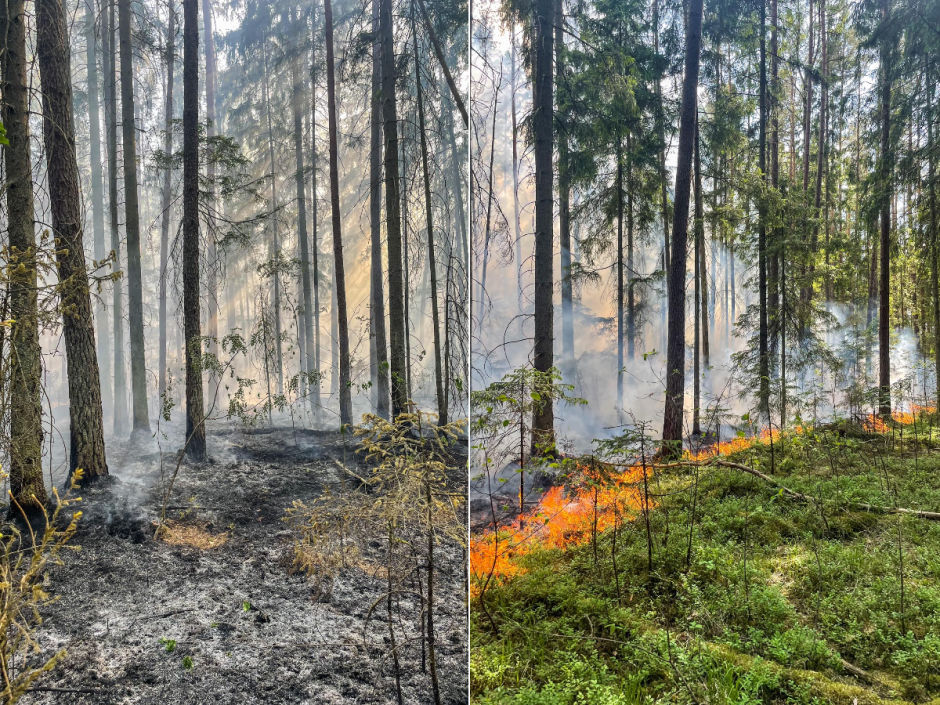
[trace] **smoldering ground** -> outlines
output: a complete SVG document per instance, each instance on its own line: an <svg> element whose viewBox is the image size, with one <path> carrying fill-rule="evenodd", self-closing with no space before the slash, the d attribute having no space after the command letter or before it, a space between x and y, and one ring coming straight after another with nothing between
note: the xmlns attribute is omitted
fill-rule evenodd
<svg viewBox="0 0 940 705"><path fill-rule="evenodd" d="M395 703L396 691L385 610L376 610L366 619L371 606L385 591L385 578L368 569L368 554L358 566L340 569L326 593L305 575L289 571L297 534L282 520L293 500L311 501L326 491L336 494L358 491L344 467L357 474L369 471L348 435L289 428L233 429L219 426L209 431L210 462L200 466L183 463L168 503L174 534L159 540L153 538L166 484L176 464L176 454L147 451L111 439L108 447L112 484L82 490L84 514L73 542L81 550L67 553L45 578L44 588L59 599L44 610L36 635L43 660L62 648L67 652L54 669L33 685L50 690L28 694L22 703ZM443 543L437 551L436 608L437 654L443 702L465 703L467 657L464 561L459 549ZM397 625L402 686L406 703L433 703L427 659L422 647L419 597L402 593ZM381 565L382 536L368 542ZM465 469L453 471L454 483L465 483Z"/></svg>

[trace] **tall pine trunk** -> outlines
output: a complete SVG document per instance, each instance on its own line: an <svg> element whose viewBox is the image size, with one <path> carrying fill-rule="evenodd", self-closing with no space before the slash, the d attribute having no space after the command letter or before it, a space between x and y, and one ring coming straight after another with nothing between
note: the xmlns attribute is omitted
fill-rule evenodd
<svg viewBox="0 0 940 705"><path fill-rule="evenodd" d="M128 307L131 350L131 373L133 434L147 436L151 433L149 419L145 351L140 243L139 192L138 182L131 19L131 0L118 0L120 37L122 124L124 173L125 223L127 250L128 288Z"/></svg>
<svg viewBox="0 0 940 705"><path fill-rule="evenodd" d="M53 232L57 242L56 253L60 300L66 351L70 429L69 476L78 468L84 469L84 481L92 481L108 474L105 454L99 372L94 331L94 323L83 244L83 216L79 174L75 146L70 57L65 10L61 0L37 0L37 53L42 86L43 132Z"/></svg>
<svg viewBox="0 0 940 705"><path fill-rule="evenodd" d="M759 399L760 409L765 421L770 422L770 397L767 294L767 280L766 207L762 198L759 203L758 249L759 338L758 344L759 364ZM761 0L759 85L759 167L760 178L766 180L766 135L768 111L766 63L766 3Z"/></svg>
<svg viewBox="0 0 940 705"><path fill-rule="evenodd" d="M5 39L4 51L0 55L0 69L2 73L2 119L8 143L3 149L5 164L9 258L8 263L9 316L12 320L9 379L10 419L10 490L12 505L28 519L34 519L49 502L43 481L41 460L43 439L41 389L42 366L38 327L36 243L29 128L26 39L27 19L24 0L10 0L0 4L0 32Z"/></svg>
<svg viewBox="0 0 940 705"><path fill-rule="evenodd" d="M522 272L523 270L520 225L519 180L518 133L516 102L517 71L516 66L516 46L515 23L513 23L511 38L511 113L512 147L513 226L513 236L515 245L516 267L517 291L518 323L520 335L522 334L524 318L521 314L524 306L523 297Z"/></svg>
<svg viewBox="0 0 940 705"><path fill-rule="evenodd" d="M702 271L703 262L701 251L704 238L704 220L702 190L700 130L698 118L696 119L694 153L694 220L693 269L694 291L693 314L694 319L693 366L693 410L692 433L695 437L701 434L700 415L701 385L702 328L706 313L702 298L704 287L704 277Z"/></svg>
<svg viewBox="0 0 940 705"><path fill-rule="evenodd" d="M166 390L167 356L167 286L169 274L168 267L169 235L171 218L172 188L172 169L168 160L164 175L162 199L159 300L159 375L158 394L163 395ZM172 0L169 6L166 47L166 63L167 75L164 126L164 153L169 161L173 148L173 117L176 15Z"/></svg>
<svg viewBox="0 0 940 705"><path fill-rule="evenodd" d="M381 121L381 67L380 0L372 0L372 26L373 30L372 55L372 79L370 149L370 241L371 249L370 294L370 318L372 345L371 371L375 390L375 412L381 417L388 418L390 408L384 284L381 233L382 126Z"/></svg>
<svg viewBox="0 0 940 705"><path fill-rule="evenodd" d="M115 2L109 4L108 26L105 38L103 55L106 65L106 121L108 152L109 212L111 239L111 249L114 254L113 269L121 270L121 245L119 221L117 141L117 82ZM116 436L126 435L128 429L126 365L125 356L123 278L112 283L113 332L114 356L114 404L113 431Z"/></svg>
<svg viewBox="0 0 940 705"><path fill-rule="evenodd" d="M562 332L562 372L566 382L571 382L574 374L574 343L571 265L570 203L571 178L569 171L569 148L566 127L559 130L558 139L559 228L560 241ZM556 12L554 32L555 52L555 70L556 74L558 113L563 118L565 114L561 88L565 83L565 48L563 36L564 10L564 0L556 0Z"/></svg>
<svg viewBox="0 0 940 705"><path fill-rule="evenodd" d="M186 381L186 421L187 455L196 462L206 460L206 446L201 360L202 346L200 312L199 181L198 113L199 97L198 0L184 0L183 111L183 216L182 223L183 245L183 299Z"/></svg>
<svg viewBox="0 0 940 705"><path fill-rule="evenodd" d="M216 207L215 162L209 158L205 167L209 188L209 196L207 224L207 267L206 298L207 310L206 321L207 351L215 356L219 355L218 336L218 315L219 311L218 292L218 273L219 265L215 234L212 222ZM205 57L206 130L206 140L212 140L216 134L216 61L213 28L211 0L202 0L204 45ZM215 370L209 370L209 398L211 407L216 398L220 381Z"/></svg>
<svg viewBox="0 0 940 705"><path fill-rule="evenodd" d="M100 124L99 88L97 57L97 38L95 30L94 0L86 0L86 62L88 78L88 91L89 131L92 204L92 217L95 261L100 262L106 258L104 216ZM96 298L94 309L96 328L97 358L100 371L101 391L103 412L113 412L112 386L111 382L110 337L108 326L108 311L102 300Z"/></svg>
<svg viewBox="0 0 940 705"><path fill-rule="evenodd" d="M928 180L927 182L930 231L928 240L931 244L931 278L933 305L934 341L936 388L935 406L940 411L940 271L940 262L940 232L938 232L938 220L936 192L936 156L934 152L933 107L936 83L931 81L932 62L928 62L926 70L926 82L929 87L927 97L927 113L926 117L927 127Z"/></svg>
<svg viewBox="0 0 940 705"><path fill-rule="evenodd" d="M339 191L337 122L337 113L335 93L335 79L332 5L331 0L325 0L326 50L328 89L330 176L332 228L334 260L334 272L333 276L336 293L338 325L339 360L339 393L341 425L345 426L352 423L350 360L346 294Z"/></svg>
<svg viewBox="0 0 940 705"><path fill-rule="evenodd" d="M263 97L266 112L268 133L269 166L271 177L271 215L270 219L272 234L269 249L269 254L273 267L273 311L277 374L277 395L283 395L283 360L280 306L280 248L277 217L278 208L276 183L277 175L275 160L273 126L271 110L267 52L267 38L265 38L263 52Z"/></svg>
<svg viewBox="0 0 940 705"><path fill-rule="evenodd" d="M443 376L436 265L436 255L430 177L428 162L428 151L423 92L421 80L421 67L418 50L418 38L412 9L413 41L415 65L416 93L424 183L426 224L428 243L428 264L430 284L430 303L433 329L432 333L434 354L435 383L438 411L438 423L446 426L448 417L444 389L445 380Z"/></svg>
<svg viewBox="0 0 940 705"><path fill-rule="evenodd" d="M554 365L553 300L554 279L553 274L554 189L553 148L553 42L554 0L536 0L534 4L535 13L532 51L534 59L532 130L534 140L535 178L534 336L533 365L536 372L547 373ZM554 453L555 441L552 398L544 396L534 409L532 427L532 454Z"/></svg>
<svg viewBox="0 0 940 705"><path fill-rule="evenodd" d="M315 425L319 426L321 419L321 335L319 290L320 286L319 276L318 203L317 185L318 181L318 157L316 136L317 124L316 108L317 104L317 88L316 19L315 14L311 22L313 34L311 48L311 169L312 251L313 255L312 266L312 283L314 324L313 352L312 356L315 375L312 399Z"/></svg>
<svg viewBox="0 0 940 705"><path fill-rule="evenodd" d="M382 52L382 87L381 92L383 123L386 224L389 277L389 336L392 413L397 415L407 411L409 402L406 340L406 293L404 284L402 222L400 182L399 149L396 92L397 74L395 64L391 0L380 0L380 21Z"/></svg>
<svg viewBox="0 0 940 705"><path fill-rule="evenodd" d="M880 144L879 164L881 197L880 228L880 285L879 328L878 332L879 344L879 411L884 416L889 416L891 412L890 345L890 258L892 171L890 143L892 67L890 40L883 39L881 49ZM887 22L890 0L885 0L883 12L883 22Z"/></svg>
<svg viewBox="0 0 940 705"><path fill-rule="evenodd" d="M303 361L302 370L306 375L305 383L317 384L314 365L313 296L311 284L309 246L307 228L307 208L305 184L305 171L303 141L304 81L300 63L301 55L299 51L295 51L291 61L293 126L295 160L295 178L298 207L298 232L301 272L301 290L303 305L301 318L303 337L300 342ZM295 19L295 36L299 40L301 35L299 21ZM311 410L316 414L316 407L311 399Z"/></svg>
<svg viewBox="0 0 940 705"><path fill-rule="evenodd" d="M680 125L673 221L673 246L668 280L669 294L666 387L663 432L664 449L669 455L680 453L683 434L683 419L685 368L685 291L689 202L697 105L697 92L700 58L703 0L690 0L686 39L685 67L680 114Z"/></svg>

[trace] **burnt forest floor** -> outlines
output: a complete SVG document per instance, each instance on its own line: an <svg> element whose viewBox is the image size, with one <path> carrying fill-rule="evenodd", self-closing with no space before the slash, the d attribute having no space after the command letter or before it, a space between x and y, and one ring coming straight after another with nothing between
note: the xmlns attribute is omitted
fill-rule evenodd
<svg viewBox="0 0 940 705"><path fill-rule="evenodd" d="M164 438L161 453L155 442L149 449L114 440L107 442L112 482L82 491L80 528L71 543L81 549L64 553L62 565L52 567L43 583L58 600L42 610L43 623L35 633L45 659L64 648L67 654L34 687L93 690L86 693L51 691L28 693L22 703L396 703L394 671L387 644L388 624L381 609L365 620L370 607L385 591L383 579L365 566L341 568L326 596L305 574L290 571L297 533L283 520L294 500L309 502L325 493L356 492L342 465L358 474L369 472L349 435L284 427L248 429L229 425L209 428L209 462L202 464L182 463L169 503L175 539L154 538L165 486L177 462L176 448ZM443 703L466 703L467 659L465 583L462 551L456 545L441 544L435 592L438 664ZM406 703L433 702L429 672L423 669L417 604L404 604L398 621L402 685ZM465 487L466 468L453 468L452 483ZM457 451L466 457L466 443Z"/></svg>

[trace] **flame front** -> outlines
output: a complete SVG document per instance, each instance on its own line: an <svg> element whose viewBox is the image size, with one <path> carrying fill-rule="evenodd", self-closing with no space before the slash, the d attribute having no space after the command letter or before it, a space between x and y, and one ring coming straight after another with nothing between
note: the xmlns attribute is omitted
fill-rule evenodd
<svg viewBox="0 0 940 705"><path fill-rule="evenodd" d="M536 548L564 548L589 542L592 537L625 521L632 521L644 508L644 465L637 464L603 482L592 466L578 464L584 480L577 486L570 488L556 486L547 491L534 508L522 514L509 525L471 537L469 556L472 579L471 592L475 597L491 582L504 580L524 573L525 569L518 560ZM711 445L696 452L684 451L683 462L702 462L717 456L728 456L761 444L777 443L782 433L776 429L765 429L752 436L739 436ZM936 407L911 404L911 411L893 411L891 420L901 425L911 425L919 415L936 413ZM879 416L871 414L861 422L867 431L883 434L891 432L891 427ZM810 428L797 425L787 433L802 434ZM647 481L655 469L655 465L647 464L645 470ZM656 508L655 502L649 501L648 509Z"/></svg>

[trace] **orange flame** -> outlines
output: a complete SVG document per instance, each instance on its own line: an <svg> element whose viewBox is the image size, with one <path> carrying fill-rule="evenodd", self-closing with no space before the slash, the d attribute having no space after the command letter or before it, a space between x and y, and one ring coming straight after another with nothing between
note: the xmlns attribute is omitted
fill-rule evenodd
<svg viewBox="0 0 940 705"><path fill-rule="evenodd" d="M551 548L563 548L588 542L593 535L606 531L643 508L643 494L638 485L643 479L643 469L639 466L632 467L605 482L590 468L579 466L584 473L585 483L567 490L560 485L547 491L537 506L521 515L510 525L472 538L469 555L470 567L474 581L472 592L477 595L489 579L503 580L525 572L516 559L529 553L536 547ZM656 506L650 501L650 508Z"/></svg>
<svg viewBox="0 0 940 705"><path fill-rule="evenodd" d="M472 578L471 595L476 596L492 581L500 582L526 572L518 560L536 548L564 548L589 542L593 535L614 527L620 521L631 520L644 508L643 495L640 486L644 473L643 465L635 465L603 483L593 468L579 465L585 479L584 483L567 491L561 486L550 488L535 508L521 515L510 525L471 538L469 556ZM700 462L719 456L728 456L758 445L778 442L782 433L776 429L764 429L754 436L740 436L708 446L695 453L684 451L683 461ZM892 420L909 426L919 415L936 413L936 407L913 404L910 412L894 411ZM871 415L863 420L864 427L872 432L889 433L891 429L879 416ZM801 425L788 430L789 434L804 434L809 428ZM652 473L654 465L646 465L646 473ZM651 501L648 509L655 509L655 503Z"/></svg>

